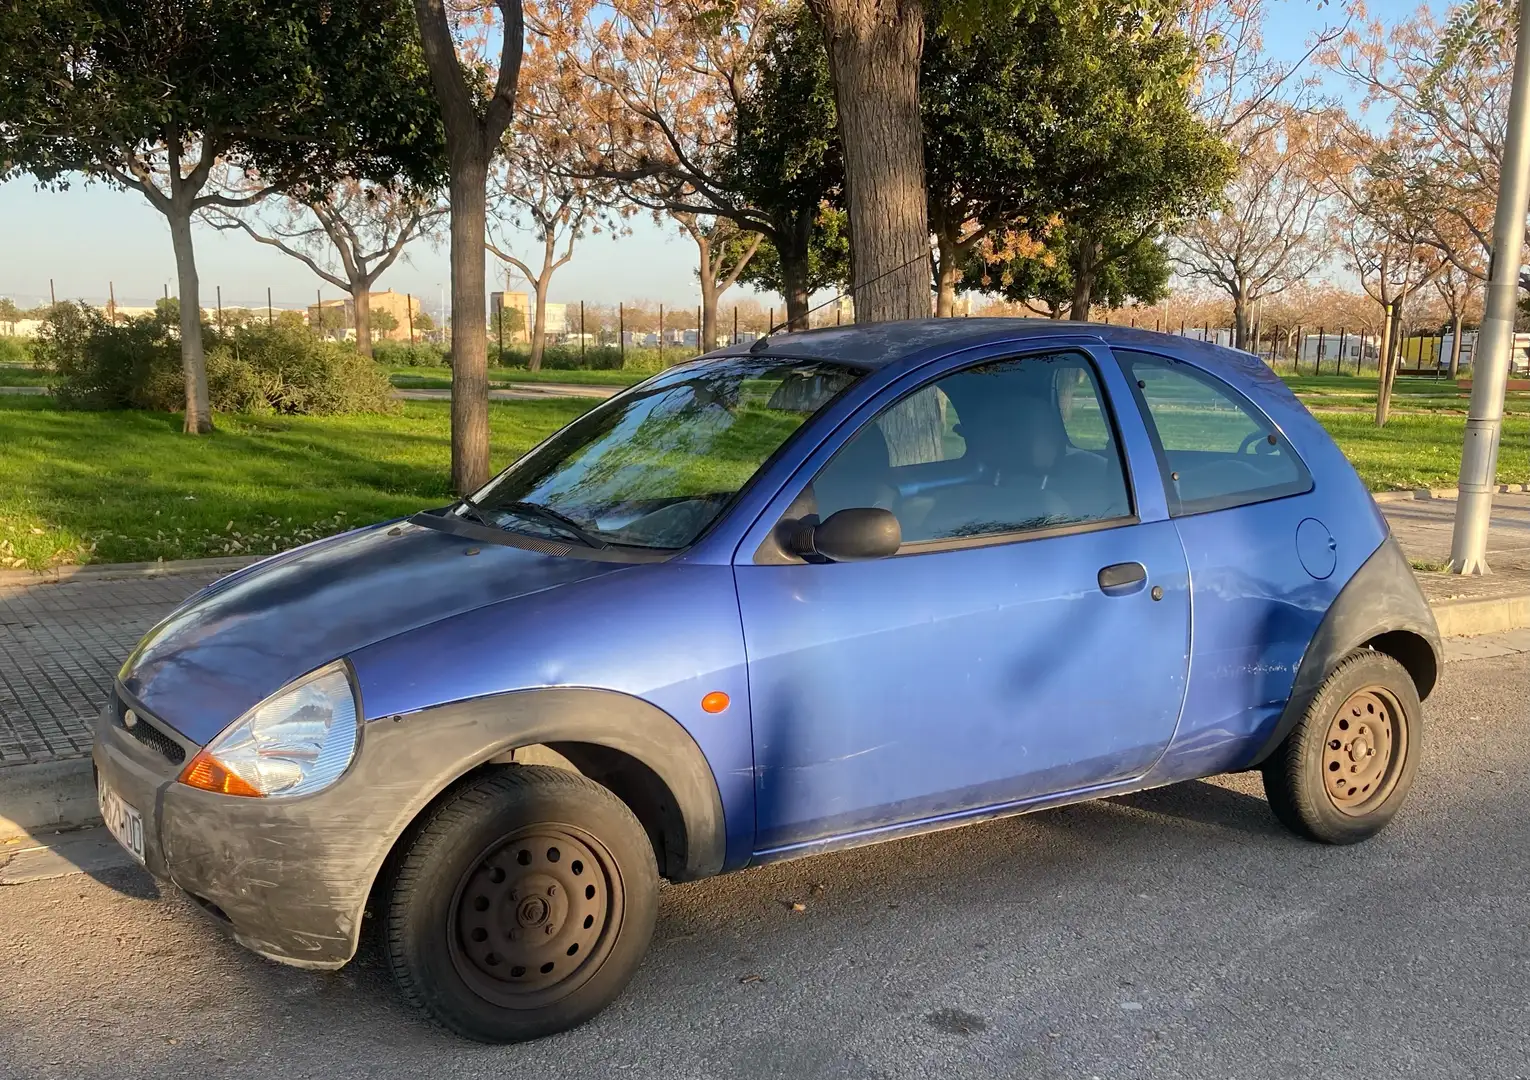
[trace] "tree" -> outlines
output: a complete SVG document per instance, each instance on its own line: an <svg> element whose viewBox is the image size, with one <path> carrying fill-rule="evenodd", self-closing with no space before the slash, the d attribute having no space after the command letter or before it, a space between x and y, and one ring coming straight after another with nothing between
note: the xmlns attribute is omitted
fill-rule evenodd
<svg viewBox="0 0 1530 1080"><path fill-rule="evenodd" d="M1190 276L1200 278L1228 294L1233 303L1235 348L1248 349L1254 307L1260 300L1281 293L1314 271L1327 255L1319 241L1323 192L1311 173L1305 145L1305 133L1297 117L1288 113L1281 127L1263 126L1244 141L1238 174L1212 212L1192 222L1178 233L1176 264Z"/></svg>
<svg viewBox="0 0 1530 1080"><path fill-rule="evenodd" d="M15 302L9 297L0 297L0 323L5 323L8 327L10 333L14 335L16 323L21 319L21 314Z"/></svg>
<svg viewBox="0 0 1530 1080"><path fill-rule="evenodd" d="M67 187L72 173L139 192L167 219L176 258L188 433L211 430L191 221L198 211L211 206L249 206L269 192L344 175L391 177L404 173L426 180L436 167L416 45L399 8L342 0L316 6L296 0L267 0L256 14L239 0L171 0L148 6L109 0L42 0L4 6L0 28L0 178L22 170L57 188ZM233 195L219 182L226 177L242 178L247 188Z"/></svg>
<svg viewBox="0 0 1530 1080"><path fill-rule="evenodd" d="M600 229L600 190L590 181L561 172L546 133L538 130L538 119L528 111L516 124L506 147L505 163L496 181L496 214L485 243L487 250L520 273L533 289L533 317L528 370L540 370L545 343L546 303L553 274L571 260L575 241ZM541 247L541 263L524 261L512 253L505 232L506 226L529 231Z"/></svg>
<svg viewBox="0 0 1530 1080"><path fill-rule="evenodd" d="M845 177L845 194L852 248L853 291L858 320L879 321L929 315L929 227L919 75L925 39L926 8L923 0L808 0L827 49Z"/></svg>
<svg viewBox="0 0 1530 1080"><path fill-rule="evenodd" d="M760 247L763 237L758 233L745 233L729 220L715 218L707 223L695 214L678 213L671 215L698 247L698 279L701 296L701 313L700 342L704 350L714 348L718 337L717 322L719 297L736 283Z"/></svg>
<svg viewBox="0 0 1530 1080"><path fill-rule="evenodd" d="M386 309L369 310L370 331L386 336L398 329L399 325L397 317L390 311ZM362 335L358 329L358 341Z"/></svg>
<svg viewBox="0 0 1530 1080"><path fill-rule="evenodd" d="M1386 425L1399 355L1403 312L1408 300L1442 272L1448 260L1426 239L1433 210L1422 203L1417 192L1399 178L1391 144L1348 128L1345 141L1328 141L1328 150L1321 158L1326 187L1340 205L1339 246L1347 265L1359 278L1363 289L1384 312L1380 337L1376 418L1377 427Z"/></svg>
<svg viewBox="0 0 1530 1080"><path fill-rule="evenodd" d="M1459 373L1465 318L1482 289L1480 280L1453 263L1444 266L1433 284L1445 309L1452 339L1452 346L1448 360L1448 377L1454 381Z"/></svg>
<svg viewBox="0 0 1530 1080"><path fill-rule="evenodd" d="M1364 91L1363 106L1384 115L1391 156L1373 165L1406 191L1413 204L1430 209L1417 238L1435 248L1461 272L1478 281L1486 281L1514 61L1517 5L1490 2L1457 4L1443 24L1424 6L1411 18L1387 27L1378 20L1365 21L1339 45L1324 52L1325 62ZM1352 139L1370 135L1357 117L1345 125Z"/></svg>
<svg viewBox="0 0 1530 1080"><path fill-rule="evenodd" d="M548 0L533 19L555 56L568 92L556 114L565 122L569 172L611 182L624 201L656 213L728 220L741 231L760 233L777 254L776 268L792 325L806 326L813 233L823 205L841 183L833 101L822 44L809 12L797 5L778 9L760 0L745 0L723 11L706 0L627 0L598 6L587 0Z"/></svg>
<svg viewBox="0 0 1530 1080"><path fill-rule="evenodd" d="M485 87L485 66L473 56L459 57L446 0L413 0L424 54L444 130L447 151L452 308L451 486L464 495L482 486L489 479L488 396L485 260L488 173L491 161L514 114L523 49L524 30L522 0L488 0L478 9L485 27L493 10L499 11L500 50L492 87Z"/></svg>
<svg viewBox="0 0 1530 1080"><path fill-rule="evenodd" d="M1073 270L1082 260L1078 249L1083 245L1106 252L1108 256L1098 261L1090 288L1091 303L1098 301L1114 308L1130 302L1151 306L1167 296L1171 267L1164 245L1152 237L1137 233L1121 236L1086 233L1081 227L1063 224L1051 229L1042 248L1001 257L979 244L965 273L984 287L1051 319L1070 317L1079 292Z"/></svg>
<svg viewBox="0 0 1530 1080"><path fill-rule="evenodd" d="M789 249L786 259L776 245L768 240L763 241L740 277L741 281L762 290L782 295L786 302L783 324L795 330L808 327L809 299L812 293L828 288L847 293L850 287L848 224L845 212L826 201L820 203L814 215L791 215L804 225L790 234L794 246L806 242L799 250Z"/></svg>
<svg viewBox="0 0 1530 1080"><path fill-rule="evenodd" d="M372 313L370 295L373 284L397 260L408 243L431 231L442 212L428 195L389 185L376 185L348 179L323 187L304 187L281 198L273 211L269 202L259 209L237 213L215 206L204 209L203 216L216 228L242 230L257 242L273 247L303 263L321 279L347 292L353 299L357 348L363 355L372 356L372 325L378 313Z"/></svg>

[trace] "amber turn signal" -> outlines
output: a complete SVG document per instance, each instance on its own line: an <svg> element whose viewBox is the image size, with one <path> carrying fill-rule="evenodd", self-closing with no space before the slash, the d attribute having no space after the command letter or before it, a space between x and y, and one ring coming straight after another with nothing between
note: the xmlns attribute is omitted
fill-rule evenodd
<svg viewBox="0 0 1530 1080"><path fill-rule="evenodd" d="M262 793L242 778L229 771L204 750L197 754L181 773L179 780L188 786L223 794L251 797L261 797Z"/></svg>
<svg viewBox="0 0 1530 1080"><path fill-rule="evenodd" d="M714 691L707 694L702 698L701 706L704 711L711 714L720 713L727 709L730 703L730 698L726 693L719 691Z"/></svg>

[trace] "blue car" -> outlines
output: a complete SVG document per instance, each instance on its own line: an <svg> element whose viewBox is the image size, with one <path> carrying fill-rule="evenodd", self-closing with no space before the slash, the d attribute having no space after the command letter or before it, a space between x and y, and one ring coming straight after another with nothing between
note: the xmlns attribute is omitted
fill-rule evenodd
<svg viewBox="0 0 1530 1080"><path fill-rule="evenodd" d="M1441 664L1438 630L1402 553L1353 467L1277 377L1249 355L1169 336L1090 324L973 319L913 321L778 335L676 366L590 410L461 502L290 550L218 581L165 618L129 656L97 727L94 756L103 815L122 844L263 956L302 968L335 969L350 960L369 915L403 995L447 1028L480 1041L516 1041L563 1030L598 1013L632 977L654 930L660 877L680 883L764 863L1239 770L1260 769L1274 814L1300 836L1341 845L1381 830L1408 796L1421 750L1421 710Z"/></svg>

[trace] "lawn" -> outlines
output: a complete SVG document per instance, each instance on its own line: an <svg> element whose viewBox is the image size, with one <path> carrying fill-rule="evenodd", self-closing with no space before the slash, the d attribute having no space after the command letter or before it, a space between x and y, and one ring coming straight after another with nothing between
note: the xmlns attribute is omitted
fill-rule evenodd
<svg viewBox="0 0 1530 1080"><path fill-rule="evenodd" d="M489 378L491 385L559 383L575 385L630 386L651 376L655 372L628 370L543 370L532 372L524 369L489 367ZM443 367L394 367L389 369L389 377L394 386L403 389L449 389L451 385L451 369Z"/></svg>
<svg viewBox="0 0 1530 1080"><path fill-rule="evenodd" d="M345 528L398 516L448 501L449 402L408 402L397 414L323 418L219 415L213 435L194 439L180 435L180 416L139 412L68 412L55 409L47 398L0 397L0 568L86 561L115 562L274 552ZM496 470L595 403L586 399L491 403L492 465Z"/></svg>
<svg viewBox="0 0 1530 1080"><path fill-rule="evenodd" d="M0 568L94 561L114 562L273 552L327 534L448 502L449 402L409 402L395 415L324 418L219 415L215 434L194 440L179 434L179 416L136 412L91 413L58 411L47 398L0 396ZM1465 417L1443 413L1398 414L1381 430L1363 413L1318 413L1373 490L1455 485ZM497 468L597 402L589 399L551 399L491 403L492 465ZM1507 419L1499 465L1500 482L1530 482L1530 416Z"/></svg>
<svg viewBox="0 0 1530 1080"><path fill-rule="evenodd" d="M1321 414L1326 410L1359 410L1374 414L1377 382L1373 373L1360 376L1310 376L1284 377L1287 383L1305 405ZM1415 412L1466 414L1470 394L1446 379L1398 378L1393 385L1392 414ZM1507 394L1506 410L1509 415L1530 416L1530 393L1516 391Z"/></svg>

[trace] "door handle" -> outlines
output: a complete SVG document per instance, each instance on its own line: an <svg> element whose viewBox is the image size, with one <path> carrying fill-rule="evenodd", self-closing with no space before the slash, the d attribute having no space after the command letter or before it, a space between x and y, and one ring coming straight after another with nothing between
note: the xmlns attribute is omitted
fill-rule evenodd
<svg viewBox="0 0 1530 1080"><path fill-rule="evenodd" d="M1139 591L1147 581L1147 569L1139 562L1123 562L1104 567L1098 573L1097 579L1100 589L1108 595L1125 595Z"/></svg>

